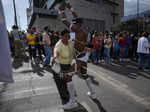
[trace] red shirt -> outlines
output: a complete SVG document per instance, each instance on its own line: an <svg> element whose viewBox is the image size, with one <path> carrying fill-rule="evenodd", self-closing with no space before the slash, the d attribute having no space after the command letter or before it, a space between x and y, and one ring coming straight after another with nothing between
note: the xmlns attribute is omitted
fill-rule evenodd
<svg viewBox="0 0 150 112"><path fill-rule="evenodd" d="M126 46L126 42L125 38L121 38L119 41L119 46L121 47L125 47Z"/></svg>
<svg viewBox="0 0 150 112"><path fill-rule="evenodd" d="M95 40L92 40L94 50L95 49L99 49L100 47L100 40L98 40L94 39Z"/></svg>

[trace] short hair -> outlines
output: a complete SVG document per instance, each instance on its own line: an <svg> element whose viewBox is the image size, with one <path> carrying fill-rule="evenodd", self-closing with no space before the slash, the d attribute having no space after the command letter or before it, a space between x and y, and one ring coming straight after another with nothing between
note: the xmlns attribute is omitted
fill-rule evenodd
<svg viewBox="0 0 150 112"><path fill-rule="evenodd" d="M46 26L45 28L44 26L44 31L48 31L48 26Z"/></svg>
<svg viewBox="0 0 150 112"><path fill-rule="evenodd" d="M63 35L70 33L69 30L65 29L61 32L61 36L65 36Z"/></svg>
<svg viewBox="0 0 150 112"><path fill-rule="evenodd" d="M148 37L148 33L146 32L142 32L142 36Z"/></svg>
<svg viewBox="0 0 150 112"><path fill-rule="evenodd" d="M18 29L18 26L17 25L13 25L12 28L13 29Z"/></svg>

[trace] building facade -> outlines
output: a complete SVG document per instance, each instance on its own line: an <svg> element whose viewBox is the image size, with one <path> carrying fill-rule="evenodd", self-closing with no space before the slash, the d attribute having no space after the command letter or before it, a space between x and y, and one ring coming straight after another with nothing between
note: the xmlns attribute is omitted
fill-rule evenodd
<svg viewBox="0 0 150 112"><path fill-rule="evenodd" d="M104 31L106 30L111 31L115 30L120 23L121 23L121 19L124 15L124 0L70 0L70 2L72 6L77 13L79 17L83 19L84 25L88 27L91 30ZM27 8L28 21L28 25L38 27L36 28L41 29L45 26L49 26L52 30L61 30L65 27L60 20L59 16L57 11L59 3L58 1L62 1L60 0L29 0L30 6L28 10ZM70 13L67 13L68 19L70 20L72 19ZM35 9L37 9L38 7L38 9L40 13L36 13ZM44 14L41 14L45 12L43 11L48 12ZM33 17L34 15L34 19L32 19Z"/></svg>

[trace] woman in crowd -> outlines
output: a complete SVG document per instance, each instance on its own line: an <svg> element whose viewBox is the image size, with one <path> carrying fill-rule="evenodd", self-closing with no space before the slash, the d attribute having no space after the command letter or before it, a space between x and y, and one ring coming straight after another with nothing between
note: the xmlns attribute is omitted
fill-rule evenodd
<svg viewBox="0 0 150 112"><path fill-rule="evenodd" d="M120 57L120 61L124 61L125 57L125 53L126 43L125 37L127 36L123 33L121 33L119 39L119 44L118 42L119 46L120 54L119 52Z"/></svg>
<svg viewBox="0 0 150 112"><path fill-rule="evenodd" d="M94 37L92 41L94 53L93 51L93 59L92 59L95 64L97 64L99 60L100 56L100 39L98 34L96 33L95 32Z"/></svg>
<svg viewBox="0 0 150 112"><path fill-rule="evenodd" d="M106 63L109 63L110 65L111 60L110 56L110 52L112 45L112 40L110 36L111 35L106 34L105 36L104 43L104 49L105 59Z"/></svg>

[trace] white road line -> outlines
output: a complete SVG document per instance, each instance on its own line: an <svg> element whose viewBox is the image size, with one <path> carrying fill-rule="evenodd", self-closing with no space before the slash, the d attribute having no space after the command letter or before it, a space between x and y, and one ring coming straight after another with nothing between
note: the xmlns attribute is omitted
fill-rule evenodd
<svg viewBox="0 0 150 112"><path fill-rule="evenodd" d="M33 90L29 89L31 90L25 90L13 93L7 94L8 93L4 94L2 95L4 95L4 99L0 100L3 102L12 100L16 99L25 98L33 96L49 94L56 94L54 93L58 94L58 92L56 88L57 87L47 87L43 88L37 88ZM33 92L34 90L35 94Z"/></svg>
<svg viewBox="0 0 150 112"><path fill-rule="evenodd" d="M81 102L81 105L89 112L93 112L89 105L85 102Z"/></svg>
<svg viewBox="0 0 150 112"><path fill-rule="evenodd" d="M143 72L139 72L139 73L148 77L150 77L150 75L147 73Z"/></svg>
<svg viewBox="0 0 150 112"><path fill-rule="evenodd" d="M119 91L129 96L135 100L137 102L149 108L150 106L150 101L147 101L147 99L143 98L139 96L138 96L131 91L130 90L127 85L124 84L116 80L111 77L104 76L106 75L104 73L99 71L100 74L99 74L96 72L90 69L88 69L89 71L95 74L97 74L98 77L106 82L110 84L114 87Z"/></svg>
<svg viewBox="0 0 150 112"><path fill-rule="evenodd" d="M29 90L24 90L12 93L6 94L5 95L7 96L12 95L16 95L30 92L35 91L39 91L50 90L54 89L53 90L57 88L54 87L44 87L40 88L36 88L32 90L30 89L31 90L27 89ZM51 92L52 92L52 91L51 90Z"/></svg>

